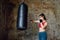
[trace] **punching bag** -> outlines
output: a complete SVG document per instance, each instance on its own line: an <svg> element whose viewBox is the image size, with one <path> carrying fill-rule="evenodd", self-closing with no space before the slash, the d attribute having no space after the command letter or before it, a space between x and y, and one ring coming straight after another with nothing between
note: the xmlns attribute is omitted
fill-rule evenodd
<svg viewBox="0 0 60 40"><path fill-rule="evenodd" d="M26 30L27 28L27 19L28 11L28 7L24 2L20 4L18 10L17 21L17 29L20 30Z"/></svg>

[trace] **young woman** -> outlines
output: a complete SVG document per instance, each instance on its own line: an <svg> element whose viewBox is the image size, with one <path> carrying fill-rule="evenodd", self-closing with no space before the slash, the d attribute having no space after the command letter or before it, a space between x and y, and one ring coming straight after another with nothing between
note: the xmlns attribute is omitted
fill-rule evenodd
<svg viewBox="0 0 60 40"><path fill-rule="evenodd" d="M45 15L43 13L39 15L39 20L32 20L32 22L34 22L38 23L39 31L39 40L47 40L47 35L46 31L47 23Z"/></svg>

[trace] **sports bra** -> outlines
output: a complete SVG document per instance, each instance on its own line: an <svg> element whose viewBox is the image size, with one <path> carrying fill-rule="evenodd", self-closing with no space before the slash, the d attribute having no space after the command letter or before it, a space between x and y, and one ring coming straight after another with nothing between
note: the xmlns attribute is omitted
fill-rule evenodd
<svg viewBox="0 0 60 40"><path fill-rule="evenodd" d="M38 27L41 28L42 27L40 23L38 23ZM45 23L46 22L42 22L43 26Z"/></svg>

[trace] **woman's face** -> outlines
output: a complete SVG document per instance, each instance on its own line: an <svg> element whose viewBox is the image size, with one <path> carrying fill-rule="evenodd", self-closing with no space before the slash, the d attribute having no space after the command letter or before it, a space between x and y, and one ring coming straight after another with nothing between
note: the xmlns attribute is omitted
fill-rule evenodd
<svg viewBox="0 0 60 40"><path fill-rule="evenodd" d="M44 20L43 16L39 16L41 17L38 19L40 19Z"/></svg>

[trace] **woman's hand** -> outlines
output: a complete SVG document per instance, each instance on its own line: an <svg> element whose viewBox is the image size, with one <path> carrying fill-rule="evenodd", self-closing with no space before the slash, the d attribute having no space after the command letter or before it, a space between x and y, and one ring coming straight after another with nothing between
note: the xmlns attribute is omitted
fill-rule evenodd
<svg viewBox="0 0 60 40"><path fill-rule="evenodd" d="M34 22L34 20L29 20L32 22Z"/></svg>

